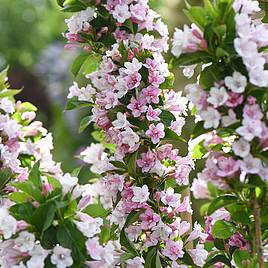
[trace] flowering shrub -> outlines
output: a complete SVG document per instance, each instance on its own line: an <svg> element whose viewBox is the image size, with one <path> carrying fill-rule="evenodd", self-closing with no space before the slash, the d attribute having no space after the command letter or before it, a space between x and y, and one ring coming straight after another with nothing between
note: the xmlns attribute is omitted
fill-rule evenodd
<svg viewBox="0 0 268 268"><path fill-rule="evenodd" d="M168 32L166 26L155 12L150 9L146 1L108 1L89 6L76 2L62 5L64 10L81 10L66 21L69 30L65 34L68 40L67 48L79 47L91 54L81 54L75 61L72 69L75 76L85 75L89 82L81 87L75 81L69 92L67 108L88 107L89 115L82 119L80 130L84 130L92 122L99 130L100 144L92 144L79 154L82 160L91 165L91 171L100 177L92 187L94 196L108 213L104 222L113 231L107 241L100 241L99 234L87 242L88 253L92 259L91 267L119 266L124 267L183 267L182 264L202 266L205 262L207 252L202 244L206 236L197 222L191 232L191 223L183 218L182 213L192 214L189 196L185 196L183 191L189 183L188 176L194 164L190 156L179 156L178 147L185 142L180 136L187 112L188 100L172 90L173 77L162 55L167 49ZM110 258L103 254L103 247L116 240L121 243L121 253L111 248ZM193 240L199 240L198 244L193 245Z"/></svg>
<svg viewBox="0 0 268 268"><path fill-rule="evenodd" d="M266 48L268 44L268 28L256 14L260 9L258 1L236 0L234 1L219 1L215 4L210 4L207 0L204 7L189 7L187 13L194 24L191 28L185 27L183 31L177 29L174 35L172 52L175 57L173 61L173 65L186 67L186 75L192 75L197 64L203 64L197 84L190 84L186 86L187 97L193 103L198 122L193 133L193 137L198 137L193 150L196 158L206 157L205 167L193 182L192 189L194 196L199 199L208 198L212 200L201 209L207 213L206 220L207 241L213 242L214 248L210 255L208 262L219 266L228 265L255 267L264 267L264 261L268 261L265 255L265 247L267 243L266 208L261 205L267 203L267 106L267 94L266 90L268 75L266 68L267 58Z"/></svg>

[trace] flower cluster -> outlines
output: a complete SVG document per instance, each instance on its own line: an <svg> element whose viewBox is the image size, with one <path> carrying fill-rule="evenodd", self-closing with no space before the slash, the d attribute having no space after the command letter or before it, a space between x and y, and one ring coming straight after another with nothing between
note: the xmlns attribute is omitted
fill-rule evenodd
<svg viewBox="0 0 268 268"><path fill-rule="evenodd" d="M188 107L187 99L171 89L173 77L161 53L167 50L167 28L156 13L148 7L147 1L108 1L104 4L95 4L95 15L87 27L96 30L95 21L101 22L103 30L98 42L103 38L112 35L115 42L105 50L101 63L96 70L90 70L86 76L89 80L88 84L81 88L75 81L68 94L69 103L77 102L89 108L88 124L94 122L103 137L101 144L92 144L80 153L80 157L99 178L91 187L92 200L99 200L100 204L108 213L103 221L104 225L110 224L113 234L104 244L97 234L87 242L87 250L92 259L90 263L91 267L119 266L127 263L128 268L145 266L152 262L165 267L179 267L183 264L203 266L208 253L202 244L207 236L197 222L191 232L191 223L184 220L182 215L192 213L189 197L180 192L189 184L189 174L195 164L189 156L180 157L176 142L185 142L180 136L184 125ZM106 25L98 9L106 13L110 24ZM95 54L97 43L94 39L90 44ZM120 251L113 243L117 237L121 245ZM195 240L200 241L194 247L190 246ZM80 35L85 36L84 30L80 28Z"/></svg>
<svg viewBox="0 0 268 268"><path fill-rule="evenodd" d="M216 250L223 251L230 255L222 263L229 263L238 267L247 260L252 265L263 264L262 246L267 243L265 236L265 228L261 225L260 204L267 202L267 139L268 127L267 120L266 89L268 77L266 67L267 58L265 50L267 43L267 25L261 22L261 18L257 19L256 13L260 11L258 1L237 0L224 3L219 2L209 6L206 3L204 8L190 7L188 11L189 16L203 31L199 31L199 39L187 38L179 41L178 36L192 35L197 36L193 32L189 33L189 28L185 27L184 31L177 30L174 35L172 54L179 58L173 59L173 64L181 67L188 66L192 71L197 64L202 63L202 68L196 84L189 84L185 87L186 95L193 105L197 123L193 135L193 158L206 158L205 166L193 182L191 188L195 199L212 199L202 210L206 215L206 224L207 242L213 242ZM203 21L199 20L196 10L208 15L207 19ZM211 252L208 262L217 264ZM218 244L222 238L225 242L224 248ZM193 43L196 49L191 51ZM250 217L254 218L254 222L250 221ZM257 248L259 253L253 254ZM240 255L246 250L245 256ZM225 229L226 233L218 231ZM242 216L248 220L241 220ZM254 239L254 244L250 243Z"/></svg>

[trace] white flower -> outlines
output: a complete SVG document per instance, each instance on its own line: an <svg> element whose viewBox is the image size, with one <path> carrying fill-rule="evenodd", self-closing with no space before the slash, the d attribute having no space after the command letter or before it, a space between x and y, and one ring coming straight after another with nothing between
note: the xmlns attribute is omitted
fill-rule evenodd
<svg viewBox="0 0 268 268"><path fill-rule="evenodd" d="M79 88L77 83L75 81L72 86L69 89L69 93L67 97L69 99L73 98L74 97L78 97L78 100L81 101L86 101L91 102L93 101L93 97L96 93L96 89L94 88L89 84L85 87Z"/></svg>
<svg viewBox="0 0 268 268"><path fill-rule="evenodd" d="M0 230L4 238L5 239L9 239L12 235L16 233L16 229L17 223L15 218L14 218L10 215L9 214L7 209L2 207L1 209L0 207Z"/></svg>
<svg viewBox="0 0 268 268"><path fill-rule="evenodd" d="M14 240L15 244L15 248L24 253L32 250L35 244L35 236L27 231L23 231L21 232L20 232L18 237Z"/></svg>
<svg viewBox="0 0 268 268"><path fill-rule="evenodd" d="M208 185L207 181L206 181L203 179L197 178L199 179L194 179L192 183L191 192L192 190L193 196L197 199L207 199L209 196Z"/></svg>
<svg viewBox="0 0 268 268"><path fill-rule="evenodd" d="M208 99L206 100L210 103L215 107L217 107L223 105L228 99L228 95L226 91L225 87L219 87L221 88L216 87L212 87L210 90L210 95Z"/></svg>
<svg viewBox="0 0 268 268"><path fill-rule="evenodd" d="M94 17L95 11L93 8L89 7L87 9L79 12L74 15L69 19L66 19L65 21L68 27L69 33L74 34L76 34L83 30L87 30L89 28L89 24L88 22L92 20Z"/></svg>
<svg viewBox="0 0 268 268"><path fill-rule="evenodd" d="M139 71L141 69L142 65L141 61L140 63L136 58L133 58L132 62L125 62L124 65L126 69L123 71L127 74L132 74Z"/></svg>
<svg viewBox="0 0 268 268"><path fill-rule="evenodd" d="M232 146L232 148L234 152L236 155L244 158L245 157L250 153L250 145L248 141L242 138L240 139L239 140L234 142Z"/></svg>
<svg viewBox="0 0 268 268"><path fill-rule="evenodd" d="M104 151L104 148L102 144L97 144L91 143L89 147L88 147L83 151L80 154L81 158L82 156L83 161L90 164L94 164L100 160Z"/></svg>
<svg viewBox="0 0 268 268"><path fill-rule="evenodd" d="M90 238L94 236L96 234L100 233L101 231L100 227L102 226L103 222L104 221L100 218L87 217L86 221L74 221L79 230L87 237Z"/></svg>
<svg viewBox="0 0 268 268"><path fill-rule="evenodd" d="M122 139L122 143L124 144L128 144L130 147L134 147L139 141L139 137L131 128L127 128L125 131L121 132Z"/></svg>
<svg viewBox="0 0 268 268"><path fill-rule="evenodd" d="M161 200L164 204L175 208L177 206L181 203L180 202L181 195L177 193L174 193L174 189L170 187L166 190L161 192Z"/></svg>
<svg viewBox="0 0 268 268"><path fill-rule="evenodd" d="M244 119L242 122L243 125L236 129L236 131L239 135L244 136L242 137L248 141L251 141L254 137L258 137L261 135L262 129L261 122L259 121L248 119Z"/></svg>
<svg viewBox="0 0 268 268"><path fill-rule="evenodd" d="M144 268L144 264L143 266L144 260L140 257L135 257L135 258L127 260L126 263L127 264L126 268Z"/></svg>
<svg viewBox="0 0 268 268"><path fill-rule="evenodd" d="M124 21L128 19L131 17L131 13L129 11L128 5L124 4L124 5L117 4L115 7L114 11L112 13L113 17L119 22L122 23L126 22Z"/></svg>
<svg viewBox="0 0 268 268"><path fill-rule="evenodd" d="M132 197L132 201L135 202L143 203L147 201L149 197L149 193L150 194L148 190L148 186L147 185L143 185L142 188L140 187L135 186L132 188L134 196Z"/></svg>
<svg viewBox="0 0 268 268"><path fill-rule="evenodd" d="M68 173L67 173L62 176L60 176L59 181L61 183L62 187L63 194L65 194L72 190L76 185L78 182L78 178L74 177L73 177Z"/></svg>
<svg viewBox="0 0 268 268"><path fill-rule="evenodd" d="M244 92L245 88L247 84L247 78L240 73L236 71L235 71L232 76L229 76L225 77L224 82L225 80L225 85L234 92L236 93L240 93Z"/></svg>
<svg viewBox="0 0 268 268"><path fill-rule="evenodd" d="M0 99L0 109L1 109L5 112L11 114L15 112L14 105L12 101L7 98L4 98Z"/></svg>
<svg viewBox="0 0 268 268"><path fill-rule="evenodd" d="M57 268L64 268L72 266L73 262L73 260L71 256L71 250L66 248L64 248L60 246L55 246L57 247L54 247L52 256L51 257L51 263L55 265L56 265Z"/></svg>
<svg viewBox="0 0 268 268"><path fill-rule="evenodd" d="M205 264L208 254L208 252L204 249L204 245L198 243L195 249L189 249L188 252L192 258L195 264L199 266L199 267L203 267L204 263Z"/></svg>
<svg viewBox="0 0 268 268"><path fill-rule="evenodd" d="M118 112L117 115L117 119L112 122L112 126L113 125L115 129L119 129L124 128L129 124L126 118L126 115L120 112Z"/></svg>
<svg viewBox="0 0 268 268"><path fill-rule="evenodd" d="M235 123L236 121L237 123L237 120L235 112L231 109L228 110L228 115L222 117L222 123L224 127L230 126L231 125Z"/></svg>
<svg viewBox="0 0 268 268"><path fill-rule="evenodd" d="M239 160L240 164L240 167L243 172L247 174L256 174L260 171L262 167L261 162L261 160L257 158L255 158L251 155L250 154L244 158L242 159L244 160Z"/></svg>
<svg viewBox="0 0 268 268"><path fill-rule="evenodd" d="M35 245L33 249L29 252L29 254L31 257L31 259L27 261L27 268L34 268L38 267L39 268L43 268L44 266L44 261L48 255L50 251L43 249L41 245Z"/></svg>
<svg viewBox="0 0 268 268"><path fill-rule="evenodd" d="M221 117L218 111L215 109L211 107L208 107L207 110L201 112L200 115L201 117L204 121L204 128L208 129L209 128L217 128L219 125L220 117Z"/></svg>

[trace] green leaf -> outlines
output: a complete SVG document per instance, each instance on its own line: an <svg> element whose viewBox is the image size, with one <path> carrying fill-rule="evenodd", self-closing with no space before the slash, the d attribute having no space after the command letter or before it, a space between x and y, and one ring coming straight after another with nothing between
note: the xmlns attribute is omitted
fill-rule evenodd
<svg viewBox="0 0 268 268"><path fill-rule="evenodd" d="M201 72L199 81L200 85L204 87L205 88L209 89L213 86L215 82L217 82L221 80L222 75L218 67L218 66L211 64L213 65L211 65L207 67Z"/></svg>
<svg viewBox="0 0 268 268"><path fill-rule="evenodd" d="M99 217L103 218L107 217L108 213L108 211L106 211L100 203L96 204L91 204L86 207L83 211L85 213L95 218L95 217Z"/></svg>
<svg viewBox="0 0 268 268"><path fill-rule="evenodd" d="M3 168L1 169L0 170L0 191L4 188L5 188L7 183L11 180L12 176L12 172L11 169L7 168Z"/></svg>
<svg viewBox="0 0 268 268"><path fill-rule="evenodd" d="M148 250L145 260L144 268L149 268L153 267L152 262L157 253L157 248L155 247L150 247Z"/></svg>
<svg viewBox="0 0 268 268"><path fill-rule="evenodd" d="M36 162L30 172L28 180L32 182L35 186L36 188L41 187L41 180L40 167L40 163L38 160L37 164Z"/></svg>
<svg viewBox="0 0 268 268"><path fill-rule="evenodd" d="M164 82L159 86L161 90L162 89L168 89L172 88L175 80L174 75L172 72L168 77L166 77Z"/></svg>
<svg viewBox="0 0 268 268"><path fill-rule="evenodd" d="M251 257L248 251L236 249L233 254L233 258L235 263L238 267L238 268L242 268L247 267L249 266L245 266L245 262L251 260Z"/></svg>
<svg viewBox="0 0 268 268"><path fill-rule="evenodd" d="M224 196L219 196L219 197L213 200L209 206L208 211L208 215L210 215L215 211L220 208L225 207L232 204L233 204L239 201L238 197L237 197L233 195L222 195Z"/></svg>
<svg viewBox="0 0 268 268"><path fill-rule="evenodd" d="M55 204L51 202L48 203L42 204L41 204L35 211L32 216L31 220L31 224L35 225L38 230L42 233L46 230L51 226L55 216L56 208Z"/></svg>
<svg viewBox="0 0 268 268"><path fill-rule="evenodd" d="M32 204L30 203L24 203L22 204L17 204L12 206L9 210L12 215L18 220L24 220L29 223L31 223L31 221L30 220L34 211L34 208Z"/></svg>
<svg viewBox="0 0 268 268"><path fill-rule="evenodd" d="M16 182L12 184L15 188L24 192L30 196L35 200L39 202L42 202L44 198L43 197L41 193L41 190L35 186L33 182L29 180L26 181L21 183L20 182Z"/></svg>
<svg viewBox="0 0 268 268"><path fill-rule="evenodd" d="M83 132L89 125L92 121L92 116L87 116L83 118L82 119L80 122L79 133Z"/></svg>
<svg viewBox="0 0 268 268"><path fill-rule="evenodd" d="M231 236L236 232L236 227L235 229L234 225L229 222L224 221L222 220L218 220L220 221L216 221L215 223L212 227L212 236L215 238L223 239L227 239Z"/></svg>
<svg viewBox="0 0 268 268"><path fill-rule="evenodd" d="M84 10L88 7L81 1L77 0L65 0L64 2L63 9L62 7L61 11L66 12L77 12L83 10Z"/></svg>
<svg viewBox="0 0 268 268"><path fill-rule="evenodd" d="M159 116L161 120L162 123L167 127L169 127L170 126L172 121L176 121L176 119L174 115L169 111L165 110L162 110L160 116Z"/></svg>
<svg viewBox="0 0 268 268"><path fill-rule="evenodd" d="M36 112L37 111L37 107L32 104L29 102L24 102L21 104L20 105L23 110L23 111L32 112L32 111Z"/></svg>
<svg viewBox="0 0 268 268"><path fill-rule="evenodd" d="M138 256L139 255L137 251L134 246L128 238L125 232L125 228L123 228L120 233L120 244L123 248L124 246L125 251L126 251L133 254L134 256Z"/></svg>
<svg viewBox="0 0 268 268"><path fill-rule="evenodd" d="M8 65L7 67L3 69L0 73L0 90L5 89L6 87L6 83L7 75L9 67Z"/></svg>
<svg viewBox="0 0 268 268"><path fill-rule="evenodd" d="M126 261L135 257L136 256L132 256L134 255L130 253L124 253L120 255L120 261L121 267L125 268L126 266Z"/></svg>
<svg viewBox="0 0 268 268"><path fill-rule="evenodd" d="M27 202L27 199L29 199L29 195L23 192L13 192L13 193L9 195L9 199L19 204L19 203L23 203Z"/></svg>
<svg viewBox="0 0 268 268"><path fill-rule="evenodd" d="M123 162L117 161L110 161L111 164L118 169L127 170L128 168Z"/></svg>
<svg viewBox="0 0 268 268"><path fill-rule="evenodd" d="M244 225L250 225L251 221L250 222L250 217L246 211L242 210L238 211L236 211L232 213L231 212L231 217L233 221L241 223Z"/></svg>
<svg viewBox="0 0 268 268"><path fill-rule="evenodd" d="M202 140L202 141L194 146L192 153L192 158L195 159L202 159L204 155L208 152L206 148L205 148L203 144L204 144L204 140Z"/></svg>
<svg viewBox="0 0 268 268"><path fill-rule="evenodd" d="M205 27L208 21L208 15L204 7L194 6L189 9L185 11L185 13L192 22L196 24L202 29Z"/></svg>
<svg viewBox="0 0 268 268"><path fill-rule="evenodd" d="M84 76L93 72L97 70L98 69L101 62L101 55L100 55L96 53L92 52L89 54L83 54L78 56L74 61L71 69L72 73L75 77L79 75L80 75Z"/></svg>
<svg viewBox="0 0 268 268"><path fill-rule="evenodd" d="M64 219L70 218L75 216L75 215L77 211L77 203L75 199L69 203L66 210L64 212Z"/></svg>
<svg viewBox="0 0 268 268"><path fill-rule="evenodd" d="M215 256L214 256L206 262L206 263L203 267L203 268L207 268L211 267L215 264L219 262L222 263L226 264L229 267L231 267L231 263L230 260L224 255L220 254Z"/></svg>
<svg viewBox="0 0 268 268"><path fill-rule="evenodd" d="M181 55L177 58L173 58L170 63L171 67L181 67L195 64L202 63L207 63L211 62L212 58L211 57L207 52L201 51L196 51L198 52L183 54Z"/></svg>
<svg viewBox="0 0 268 268"><path fill-rule="evenodd" d="M137 151L130 155L129 159L128 157L128 162L127 164L128 168L128 172L131 177L136 178L137 174L137 167L136 163L137 161L138 151Z"/></svg>
<svg viewBox="0 0 268 268"><path fill-rule="evenodd" d="M65 1L66 0L57 0L57 4L62 7L63 7L63 5Z"/></svg>
<svg viewBox="0 0 268 268"><path fill-rule="evenodd" d="M72 250L72 256L74 260L76 265L84 263L86 256L87 256L85 242L86 244L86 237L79 231L75 225L75 224L68 220L63 223L63 224L59 226L57 233L57 239L60 245L66 248L68 248Z"/></svg>
<svg viewBox="0 0 268 268"><path fill-rule="evenodd" d="M0 92L0 98L10 97L18 94L23 90L21 89L6 89Z"/></svg>
<svg viewBox="0 0 268 268"><path fill-rule="evenodd" d="M66 110L80 109L81 108L93 106L93 104L85 101L80 101L79 102L78 97L74 97L70 99L67 102L65 109Z"/></svg>

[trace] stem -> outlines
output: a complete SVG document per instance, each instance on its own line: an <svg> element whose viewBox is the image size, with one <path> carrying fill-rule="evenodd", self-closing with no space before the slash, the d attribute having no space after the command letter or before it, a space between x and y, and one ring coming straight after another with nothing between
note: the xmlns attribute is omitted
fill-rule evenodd
<svg viewBox="0 0 268 268"><path fill-rule="evenodd" d="M255 222L255 235L256 251L258 258L259 268L264 268L264 261L262 251L262 242L261 227L260 208L260 206L254 190L254 205L253 209Z"/></svg>
<svg viewBox="0 0 268 268"><path fill-rule="evenodd" d="M189 234L192 230L192 215L190 213L186 212L182 212L181 215L181 219L182 221L186 221L190 223L190 228L188 232ZM182 191L181 196L182 194L182 198L187 197L188 195L189 199L191 199L190 190L190 189L188 186L186 189ZM190 241L190 242L186 244L186 249L192 249L193 247L193 241Z"/></svg>

